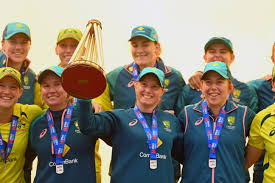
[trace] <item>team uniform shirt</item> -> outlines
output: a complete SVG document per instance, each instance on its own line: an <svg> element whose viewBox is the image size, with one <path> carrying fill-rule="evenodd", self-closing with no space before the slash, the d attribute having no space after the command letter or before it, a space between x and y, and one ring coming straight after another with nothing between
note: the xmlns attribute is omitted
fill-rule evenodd
<svg viewBox="0 0 275 183"><path fill-rule="evenodd" d="M42 111L38 106L34 105L23 105L18 103L14 105L13 116L18 117L18 122L13 146L10 154L7 159L6 168L5 165L5 161L1 155L0 166L0 182L7 183L25 183L24 174L23 168L25 163L25 154L28 142L29 128L32 122L37 116L41 115ZM2 137L6 144L7 144L10 132L11 122L5 124L0 123L0 129Z"/></svg>
<svg viewBox="0 0 275 183"><path fill-rule="evenodd" d="M30 131L30 141L32 149L35 151L38 157L38 162L37 170L34 182L41 183L39 182L48 183L59 182L74 183L78 182L85 183L95 183L96 181L94 154L95 150L95 146L97 138L84 135L80 132L79 125L78 126L79 120L75 106L74 107L68 132L63 155L64 173L60 175L56 173L56 158L54 154L51 145L51 137L48 125L48 122L46 113L36 119L31 126ZM61 130L61 120L64 113L64 110L60 111L51 111L53 117L54 125L58 138L60 138Z"/></svg>
<svg viewBox="0 0 275 183"><path fill-rule="evenodd" d="M230 95L230 99L232 99L235 103L247 106L255 112L257 112L257 104L258 100L257 99L257 95L255 89L248 85L244 83L237 80L238 79L233 78L232 81L234 88L234 90L233 95ZM183 90L184 101L186 105L193 104L194 104L202 100L201 95L202 95L201 91L198 91L190 88L189 84L185 86Z"/></svg>
<svg viewBox="0 0 275 183"><path fill-rule="evenodd" d="M216 168L213 169L209 168L209 154L208 141L205 128L202 111L202 102L195 104L186 106L178 117L184 133L184 158L180 157L176 159L184 162L183 175L181 182L188 183L233 183L231 182L245 183L245 172L244 168L245 164L245 145L250 126L255 114L254 112L245 106L238 105L231 101L227 101L225 108L226 115L223 124L216 152ZM209 108L208 110L210 122L213 131L217 120Z"/></svg>
<svg viewBox="0 0 275 183"><path fill-rule="evenodd" d="M80 114L79 127L84 134L95 136L106 137L110 137L113 145L112 152L112 170L111 183L148 183L146 182L170 183L174 182L174 174L171 153L173 144L177 137L178 123L177 118L173 115L169 113L157 110L156 114L158 127L158 137L159 139L157 151L157 169L152 170L149 166L150 154L147 137L141 123L139 122L133 109L123 109L110 111L94 114L91 112L91 106L90 101L80 100L77 104L79 107ZM152 113L143 113L148 125L151 130L152 122Z"/></svg>
<svg viewBox="0 0 275 183"><path fill-rule="evenodd" d="M271 79L267 80L263 79L258 79L248 82L248 85L252 86L256 91L258 99L258 112L264 109L269 106L275 102L274 98L275 94L275 92L272 91L272 81ZM263 163L264 159L264 152L259 159L254 165L254 171L264 171Z"/></svg>
<svg viewBox="0 0 275 183"><path fill-rule="evenodd" d="M22 84L23 86L23 93L21 97L19 98L18 103L27 104L36 104L40 106L43 106L39 91L39 85L35 79L37 77L31 68L29 68L31 62L27 59L25 60L24 60L23 64L20 70ZM9 66L8 65L8 58L6 54L2 51L0 53L0 68Z"/></svg>
<svg viewBox="0 0 275 183"><path fill-rule="evenodd" d="M110 98L114 103L114 109L124 109L133 108L135 104L136 99L135 94L134 84L135 82L133 78L133 63L116 69L107 74L107 79L109 87ZM165 85L166 91L162 97L162 101L159 107L163 110L174 110L175 114L179 114L180 111L184 105L184 102L181 93L185 83L179 71L173 68L169 67L164 64L162 60L158 60L155 67L163 71L165 75Z"/></svg>
<svg viewBox="0 0 275 183"><path fill-rule="evenodd" d="M247 84L255 89L258 99L258 112L264 109L269 106L275 102L274 98L275 94L275 92L272 91L272 81L271 79L267 80L263 79L258 79L251 81L247 83Z"/></svg>
<svg viewBox="0 0 275 183"><path fill-rule="evenodd" d="M249 141L248 143L249 145L262 150L266 150L264 160L264 176L263 183L269 183L274 182L275 178L275 135L274 137L275 131L275 104L273 104L268 107L257 114L252 123L249 137Z"/></svg>

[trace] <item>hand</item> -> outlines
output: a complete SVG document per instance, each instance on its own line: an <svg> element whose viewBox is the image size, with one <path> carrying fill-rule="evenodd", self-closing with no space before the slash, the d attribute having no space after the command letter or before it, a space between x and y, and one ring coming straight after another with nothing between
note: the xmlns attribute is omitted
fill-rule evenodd
<svg viewBox="0 0 275 183"><path fill-rule="evenodd" d="M101 105L93 101L92 102L92 108L95 114L96 113L103 112L103 109Z"/></svg>
<svg viewBox="0 0 275 183"><path fill-rule="evenodd" d="M174 114L175 113L174 110L164 110L164 112L169 112L167 113Z"/></svg>
<svg viewBox="0 0 275 183"><path fill-rule="evenodd" d="M188 82L191 88L196 90L199 91L200 91L201 85L201 81L202 73L201 71L197 71L196 73L189 78Z"/></svg>

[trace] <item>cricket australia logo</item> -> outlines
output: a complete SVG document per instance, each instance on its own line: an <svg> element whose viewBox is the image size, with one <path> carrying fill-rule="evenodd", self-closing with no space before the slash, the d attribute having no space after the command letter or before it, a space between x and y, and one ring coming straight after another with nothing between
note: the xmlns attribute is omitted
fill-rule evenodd
<svg viewBox="0 0 275 183"><path fill-rule="evenodd" d="M235 124L234 126L235 122L235 117L233 116L229 116L227 117L228 125L226 127L229 129L234 130L235 128Z"/></svg>
<svg viewBox="0 0 275 183"><path fill-rule="evenodd" d="M169 132L173 132L172 131L170 127L170 122L168 121L163 121L163 125L166 127L164 128L167 132L171 133Z"/></svg>

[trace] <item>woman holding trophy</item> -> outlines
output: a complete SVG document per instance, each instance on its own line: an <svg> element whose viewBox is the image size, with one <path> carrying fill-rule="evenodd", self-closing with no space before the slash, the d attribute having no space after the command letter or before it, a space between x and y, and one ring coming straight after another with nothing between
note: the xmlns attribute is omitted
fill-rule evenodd
<svg viewBox="0 0 275 183"><path fill-rule="evenodd" d="M90 100L79 100L77 104L79 111L79 126L82 133L92 137L97 136L104 138L110 138L113 146L112 153L112 163L113 170L111 178L112 183L118 182L123 183L157 182L161 183L174 182L174 174L171 154L173 145L178 137L178 121L176 117L169 113L162 111L158 106L165 91L164 84L164 73L157 68L147 67L142 70L134 86L136 95L136 103L134 108L124 109L120 109L94 114L91 109L92 106Z"/></svg>
<svg viewBox="0 0 275 183"><path fill-rule="evenodd" d="M64 68L57 66L46 68L39 76L38 81L40 84L41 95L43 100L49 107L46 112L35 120L32 124L30 130L30 140L31 146L35 153L33 157L38 156L38 166L34 182L52 183L53 182L86 182L95 183L96 179L94 157L94 150L97 137L87 137L80 132L78 125L79 118L77 114L77 109L72 106L72 98L62 87L61 75L64 69Z"/></svg>

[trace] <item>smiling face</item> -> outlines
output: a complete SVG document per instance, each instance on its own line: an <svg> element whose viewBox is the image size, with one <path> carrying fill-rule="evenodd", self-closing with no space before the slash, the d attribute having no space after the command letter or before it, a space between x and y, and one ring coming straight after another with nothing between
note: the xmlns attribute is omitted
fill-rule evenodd
<svg viewBox="0 0 275 183"><path fill-rule="evenodd" d="M152 41L144 37L139 36L134 38L131 41L131 50L132 56L135 62L141 69L141 70L146 67L153 67L156 62L159 55L160 49L160 44Z"/></svg>
<svg viewBox="0 0 275 183"><path fill-rule="evenodd" d="M204 77L204 80L202 80L202 90L201 88L202 94L206 100L209 107L210 108L215 109L213 108L218 109L224 105L225 104L229 94L230 93L233 91L233 86L231 81L222 77L221 75L214 71L208 71Z"/></svg>
<svg viewBox="0 0 275 183"><path fill-rule="evenodd" d="M60 41L56 46L56 50L55 48L56 54L59 56L61 64L60 62L60 65L63 67L67 66L67 65L71 58L75 50L76 49L79 42L76 40L72 38L67 38Z"/></svg>
<svg viewBox="0 0 275 183"><path fill-rule="evenodd" d="M40 89L43 101L45 101L51 110L56 111L64 109L67 106L68 98L69 97L65 90L63 89L61 81L61 80L62 79L52 72L49 72L43 79L41 82L41 84Z"/></svg>
<svg viewBox="0 0 275 183"><path fill-rule="evenodd" d="M23 92L23 91L22 87L21 89L19 83L13 77L9 76L5 77L0 80L0 108L7 109L9 109L13 107L13 106L18 100L21 96Z"/></svg>
<svg viewBox="0 0 275 183"><path fill-rule="evenodd" d="M26 58L29 52L31 43L30 39L26 35L22 33L18 33L18 34L13 35L10 39L2 41L2 48L3 50L7 55L9 59L8 61L9 66L14 67L14 65L17 66L21 66L23 62Z"/></svg>
<svg viewBox="0 0 275 183"><path fill-rule="evenodd" d="M222 43L212 43L214 44L210 45L205 53L204 58L205 62L207 63L215 61L220 61L225 63L229 66L231 65L235 58L234 54L230 51L228 47Z"/></svg>
<svg viewBox="0 0 275 183"><path fill-rule="evenodd" d="M153 74L147 74L144 76L135 84L136 100L137 105L139 106L141 110L143 109L150 110L146 112L152 112L155 107L160 103L162 96L163 95L165 91L164 88L161 87L159 79Z"/></svg>

